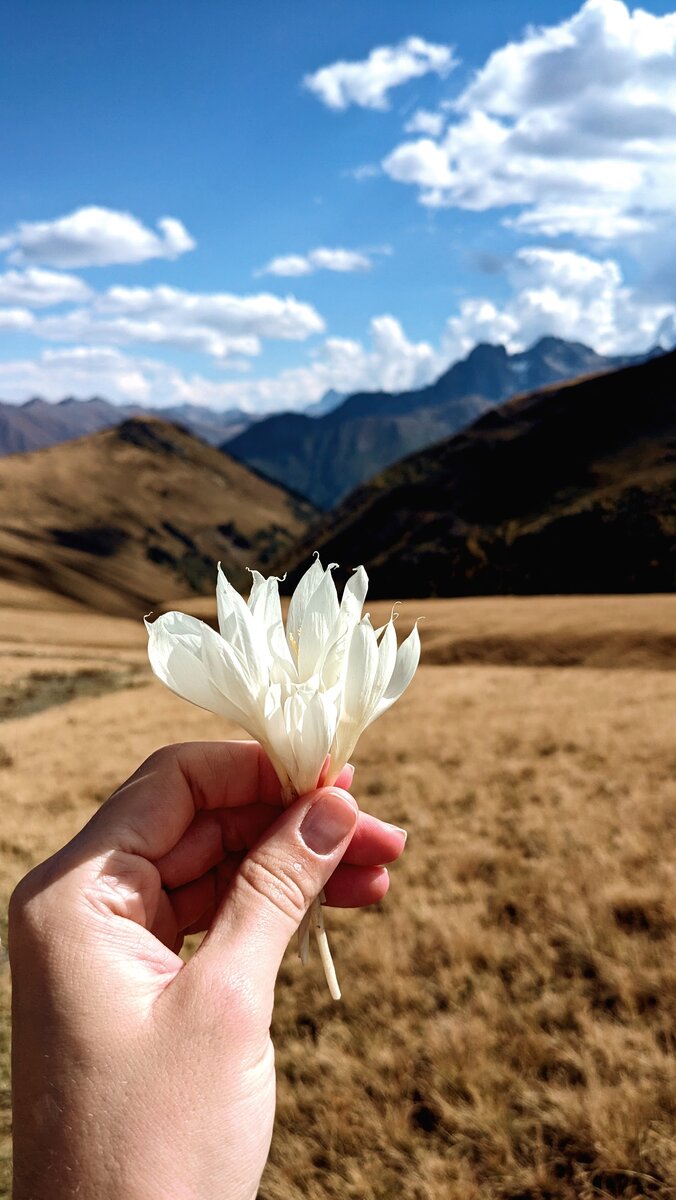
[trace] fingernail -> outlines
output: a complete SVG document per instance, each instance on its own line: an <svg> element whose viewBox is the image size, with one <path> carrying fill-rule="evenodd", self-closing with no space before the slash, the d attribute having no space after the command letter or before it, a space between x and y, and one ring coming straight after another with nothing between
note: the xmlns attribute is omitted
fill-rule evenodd
<svg viewBox="0 0 676 1200"><path fill-rule="evenodd" d="M334 850L353 829L357 818L357 813L351 802L336 792L329 792L316 800L303 819L300 828L301 837L310 850L318 854L327 854Z"/></svg>
<svg viewBox="0 0 676 1200"><path fill-rule="evenodd" d="M408 831L391 823L385 822L388 826L391 829L402 835L405 844L408 836Z"/></svg>
<svg viewBox="0 0 676 1200"><path fill-rule="evenodd" d="M351 784L354 778L355 773L355 769L353 765L348 763L345 768L346 773L348 774L347 783L348 789Z"/></svg>

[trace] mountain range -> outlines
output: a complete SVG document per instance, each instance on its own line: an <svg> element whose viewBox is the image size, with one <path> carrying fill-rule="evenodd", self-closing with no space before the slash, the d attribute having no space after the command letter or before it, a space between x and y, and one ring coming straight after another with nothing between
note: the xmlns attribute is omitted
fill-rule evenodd
<svg viewBox="0 0 676 1200"><path fill-rule="evenodd" d="M401 461L358 490L308 534L296 550L286 586L293 586L313 551L319 550L323 560L368 566L374 597L421 597L477 594L672 591L676 583L676 350L639 364L571 383L539 389L486 412L460 434Z"/></svg>
<svg viewBox="0 0 676 1200"><path fill-rule="evenodd" d="M321 417L295 413L279 413L257 422L227 442L227 452L270 478L308 497L317 506L328 511L346 497L352 490L389 465L464 428L485 411L512 396L567 379L608 371L641 359L601 356L587 346L546 336L528 350L510 355L503 345L480 344L427 387L401 393L367 392L352 395Z"/></svg>
<svg viewBox="0 0 676 1200"><path fill-rule="evenodd" d="M245 567L264 567L272 555L286 553L317 513L313 508L177 426L157 419L129 418L118 426L36 452L8 456L0 461L0 578L37 585L105 612L140 617L160 599L213 590L218 559L235 585L245 589L249 580Z"/></svg>
<svg viewBox="0 0 676 1200"><path fill-rule="evenodd" d="M120 406L99 397L82 400L69 397L57 403L51 403L37 397L20 404L0 403L0 456L38 450L114 426L131 417L155 416L184 425L188 430L208 443L216 446L243 431L254 418L237 408L219 412L202 406L187 404L161 410L149 410L140 405Z"/></svg>

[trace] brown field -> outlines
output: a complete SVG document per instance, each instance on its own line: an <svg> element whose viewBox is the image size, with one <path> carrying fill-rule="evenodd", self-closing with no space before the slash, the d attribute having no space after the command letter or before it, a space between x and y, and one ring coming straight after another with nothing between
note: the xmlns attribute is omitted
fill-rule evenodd
<svg viewBox="0 0 676 1200"><path fill-rule="evenodd" d="M337 1006L327 996L316 960L304 971L290 952L282 969L274 1026L280 1079L278 1125L259 1200L592 1200L597 1197L672 1198L676 1169L675 1124L676 915L674 911L676 598L654 596L406 602L404 618L424 612L423 665L407 695L359 744L354 791L365 807L410 829L409 845L384 905L364 913L331 912L328 919L345 999ZM146 754L167 741L237 735L235 729L173 697L150 677L140 623L102 616L22 587L0 590L0 885L3 914L14 882L35 862L59 846ZM0 1037L0 1197L9 1195L8 980L4 975Z"/></svg>

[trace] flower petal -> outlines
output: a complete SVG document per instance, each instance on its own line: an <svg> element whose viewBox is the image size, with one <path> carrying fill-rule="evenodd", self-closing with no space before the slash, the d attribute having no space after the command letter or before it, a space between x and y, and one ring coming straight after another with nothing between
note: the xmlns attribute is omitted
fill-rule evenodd
<svg viewBox="0 0 676 1200"><path fill-rule="evenodd" d="M201 646L201 656L213 685L229 702L237 707L241 714L239 719L244 728L253 736L257 736L260 729L266 686L263 685L255 663L247 659L243 660L235 648L216 634L213 638L203 638Z"/></svg>
<svg viewBox="0 0 676 1200"><path fill-rule="evenodd" d="M148 653L151 666L156 676L174 693L200 707L241 723L244 715L236 703L226 697L214 684L209 668L202 658L202 647L205 641L220 641L217 634L205 623L179 612L168 612L152 623L145 621L149 639Z"/></svg>
<svg viewBox="0 0 676 1200"><path fill-rule="evenodd" d="M338 619L339 607L335 585L332 576L332 570L335 564L331 564L326 570L320 583L310 598L303 615L298 641L298 670L301 681L317 673L323 659L327 645Z"/></svg>
<svg viewBox="0 0 676 1200"><path fill-rule="evenodd" d="M421 649L419 636L416 622L411 632L398 648L395 666L382 698L377 706L372 720L382 715L403 693L410 683L419 663Z"/></svg>
<svg viewBox="0 0 676 1200"><path fill-rule="evenodd" d="M237 591L232 586L218 564L217 600L219 627L222 639L232 647L250 668L255 669L263 683L267 683L270 663L270 658L266 644L258 635L258 628L249 608Z"/></svg>
<svg viewBox="0 0 676 1200"><path fill-rule="evenodd" d="M280 674L274 668L281 662L284 672L292 678L297 680L297 672L295 662L287 643L285 634L278 586L281 580L273 576L266 579L257 570L252 570L253 583L248 604L261 639L266 646L270 656L271 671L275 678Z"/></svg>
<svg viewBox="0 0 676 1200"><path fill-rule="evenodd" d="M360 724L368 708L378 663L378 647L374 631L367 616L354 628L348 652L343 692L342 714Z"/></svg>
<svg viewBox="0 0 676 1200"><path fill-rule="evenodd" d="M301 578L291 598L287 618L287 637L288 643L295 658L297 658L300 632L306 608L311 597L322 580L324 573L318 554L312 565Z"/></svg>
<svg viewBox="0 0 676 1200"><path fill-rule="evenodd" d="M285 722L297 765L295 784L300 795L315 788L332 742L336 724L336 709L324 694L316 692L306 701L297 694L285 704Z"/></svg>
<svg viewBox="0 0 676 1200"><path fill-rule="evenodd" d="M341 601L341 614L345 614L351 622L358 623L360 619L368 588L368 576L363 566L359 566L355 569L353 574L346 584Z"/></svg>

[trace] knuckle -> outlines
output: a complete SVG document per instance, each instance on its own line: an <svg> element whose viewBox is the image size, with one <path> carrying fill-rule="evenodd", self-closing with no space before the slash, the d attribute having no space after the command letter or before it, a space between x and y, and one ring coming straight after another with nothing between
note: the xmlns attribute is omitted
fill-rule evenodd
<svg viewBox="0 0 676 1200"><path fill-rule="evenodd" d="M258 855L245 858L240 867L240 877L248 888L271 903L294 923L298 923L304 915L312 899L312 894L304 870L297 873L277 856L259 850Z"/></svg>
<svg viewBox="0 0 676 1200"><path fill-rule="evenodd" d="M27 874L16 886L9 900L8 913L8 929L11 940L29 933L38 934L45 930L49 917L49 904L45 902L43 867L36 867Z"/></svg>

